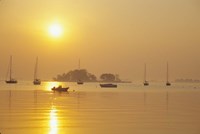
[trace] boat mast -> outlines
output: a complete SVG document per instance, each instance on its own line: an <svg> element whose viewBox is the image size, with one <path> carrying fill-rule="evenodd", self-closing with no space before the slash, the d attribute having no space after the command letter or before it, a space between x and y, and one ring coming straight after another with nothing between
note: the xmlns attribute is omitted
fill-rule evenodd
<svg viewBox="0 0 200 134"><path fill-rule="evenodd" d="M80 65L80 60L79 58L78 67L78 71L77 80L77 84L83 84L82 80L81 82L81 78Z"/></svg>
<svg viewBox="0 0 200 134"><path fill-rule="evenodd" d="M78 69L79 71L80 69L80 60L79 58Z"/></svg>
<svg viewBox="0 0 200 134"><path fill-rule="evenodd" d="M12 56L10 56L10 81L12 78Z"/></svg>
<svg viewBox="0 0 200 134"><path fill-rule="evenodd" d="M146 62L144 65L144 82L146 82Z"/></svg>
<svg viewBox="0 0 200 134"><path fill-rule="evenodd" d="M37 70L38 62L38 58L37 56L36 61L34 73L34 79L37 79Z"/></svg>
<svg viewBox="0 0 200 134"><path fill-rule="evenodd" d="M167 64L167 84L169 82L168 79L169 76L168 71L168 61Z"/></svg>
<svg viewBox="0 0 200 134"><path fill-rule="evenodd" d="M79 57L78 66L78 81L80 81L80 59Z"/></svg>

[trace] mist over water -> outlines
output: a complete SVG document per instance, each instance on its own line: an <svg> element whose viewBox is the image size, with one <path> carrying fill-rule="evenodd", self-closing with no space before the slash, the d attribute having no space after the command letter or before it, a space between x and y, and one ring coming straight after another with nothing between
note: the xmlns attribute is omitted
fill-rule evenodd
<svg viewBox="0 0 200 134"><path fill-rule="evenodd" d="M58 83L65 86L70 86L69 92L58 93L50 91L51 86L59 84L54 82L43 82L41 86L33 86L31 82L27 81L16 85L7 85L1 81L0 86L0 132L3 134L14 134L28 133L33 134L37 133L46 134L63 134L67 133L76 134L103 134L101 133L111 134L122 133L131 134L135 133L140 134L169 134L173 133L180 134L198 134L200 131L199 127L200 125L200 109L199 105L200 99L200 84L178 84L174 83L171 87L167 87L162 83L150 83L150 86L146 87L139 83L118 84L118 88L108 89L100 88L98 83L85 83L81 86L74 83Z"/></svg>

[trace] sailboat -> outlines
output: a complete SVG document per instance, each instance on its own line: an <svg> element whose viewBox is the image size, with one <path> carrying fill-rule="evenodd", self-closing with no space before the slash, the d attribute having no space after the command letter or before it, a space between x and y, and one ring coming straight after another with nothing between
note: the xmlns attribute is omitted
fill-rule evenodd
<svg viewBox="0 0 200 134"><path fill-rule="evenodd" d="M145 63L144 70L144 84L143 82L144 86L148 86L149 84L149 83L146 79L146 65Z"/></svg>
<svg viewBox="0 0 200 134"><path fill-rule="evenodd" d="M166 86L171 86L171 84L168 79L169 79L169 73L168 75L169 71L168 62L167 63L167 77Z"/></svg>
<svg viewBox="0 0 200 134"><path fill-rule="evenodd" d="M79 72L79 76L78 74L79 78L77 82L78 85L84 84L84 83L80 78L80 60L79 58L78 70Z"/></svg>
<svg viewBox="0 0 200 134"><path fill-rule="evenodd" d="M33 84L36 85L40 85L41 84L41 80L37 78L37 74L38 62L38 58L37 56L36 61L34 72L34 79Z"/></svg>
<svg viewBox="0 0 200 134"><path fill-rule="evenodd" d="M12 56L10 56L9 70L9 80L4 81L8 84L16 84L17 82L18 81L13 78L12 77Z"/></svg>

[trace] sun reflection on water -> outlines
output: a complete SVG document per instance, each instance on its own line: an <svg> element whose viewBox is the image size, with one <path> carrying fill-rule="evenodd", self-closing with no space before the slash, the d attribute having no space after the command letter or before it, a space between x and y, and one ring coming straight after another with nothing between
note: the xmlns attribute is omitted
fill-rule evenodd
<svg viewBox="0 0 200 134"><path fill-rule="evenodd" d="M62 84L59 82L47 82L45 85L45 89L49 91L51 91L51 88L56 87L57 87Z"/></svg>
<svg viewBox="0 0 200 134"><path fill-rule="evenodd" d="M57 109L56 108L52 106L52 109L50 111L50 117L49 124L50 130L49 134L57 134L58 132L58 124L57 113Z"/></svg>

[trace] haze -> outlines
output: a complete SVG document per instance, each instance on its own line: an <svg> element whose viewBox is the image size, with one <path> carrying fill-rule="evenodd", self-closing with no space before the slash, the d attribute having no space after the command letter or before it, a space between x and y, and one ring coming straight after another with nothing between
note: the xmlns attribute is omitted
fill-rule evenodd
<svg viewBox="0 0 200 134"><path fill-rule="evenodd" d="M189 78L196 79L200 78L200 8L200 4L199 0L109 0L101 0L97 1L91 0L78 0L74 1L66 0L36 0L32 1L24 0L0 0L0 43L1 49L0 58L0 78L5 80L10 55L13 55L13 72L15 78L23 80L32 80L36 55L39 57L39 76L42 79L51 79L58 74L66 72L78 68L78 60L81 59L81 68L85 68L90 72L98 76L102 73L110 73L119 74L121 79L126 80L143 81L144 63L147 63L147 78L150 80L156 80L161 81L166 79L166 62L169 61L170 79L172 80L179 78ZM54 23L57 23L62 26L63 34L58 38L50 37L48 31L48 26Z"/></svg>

